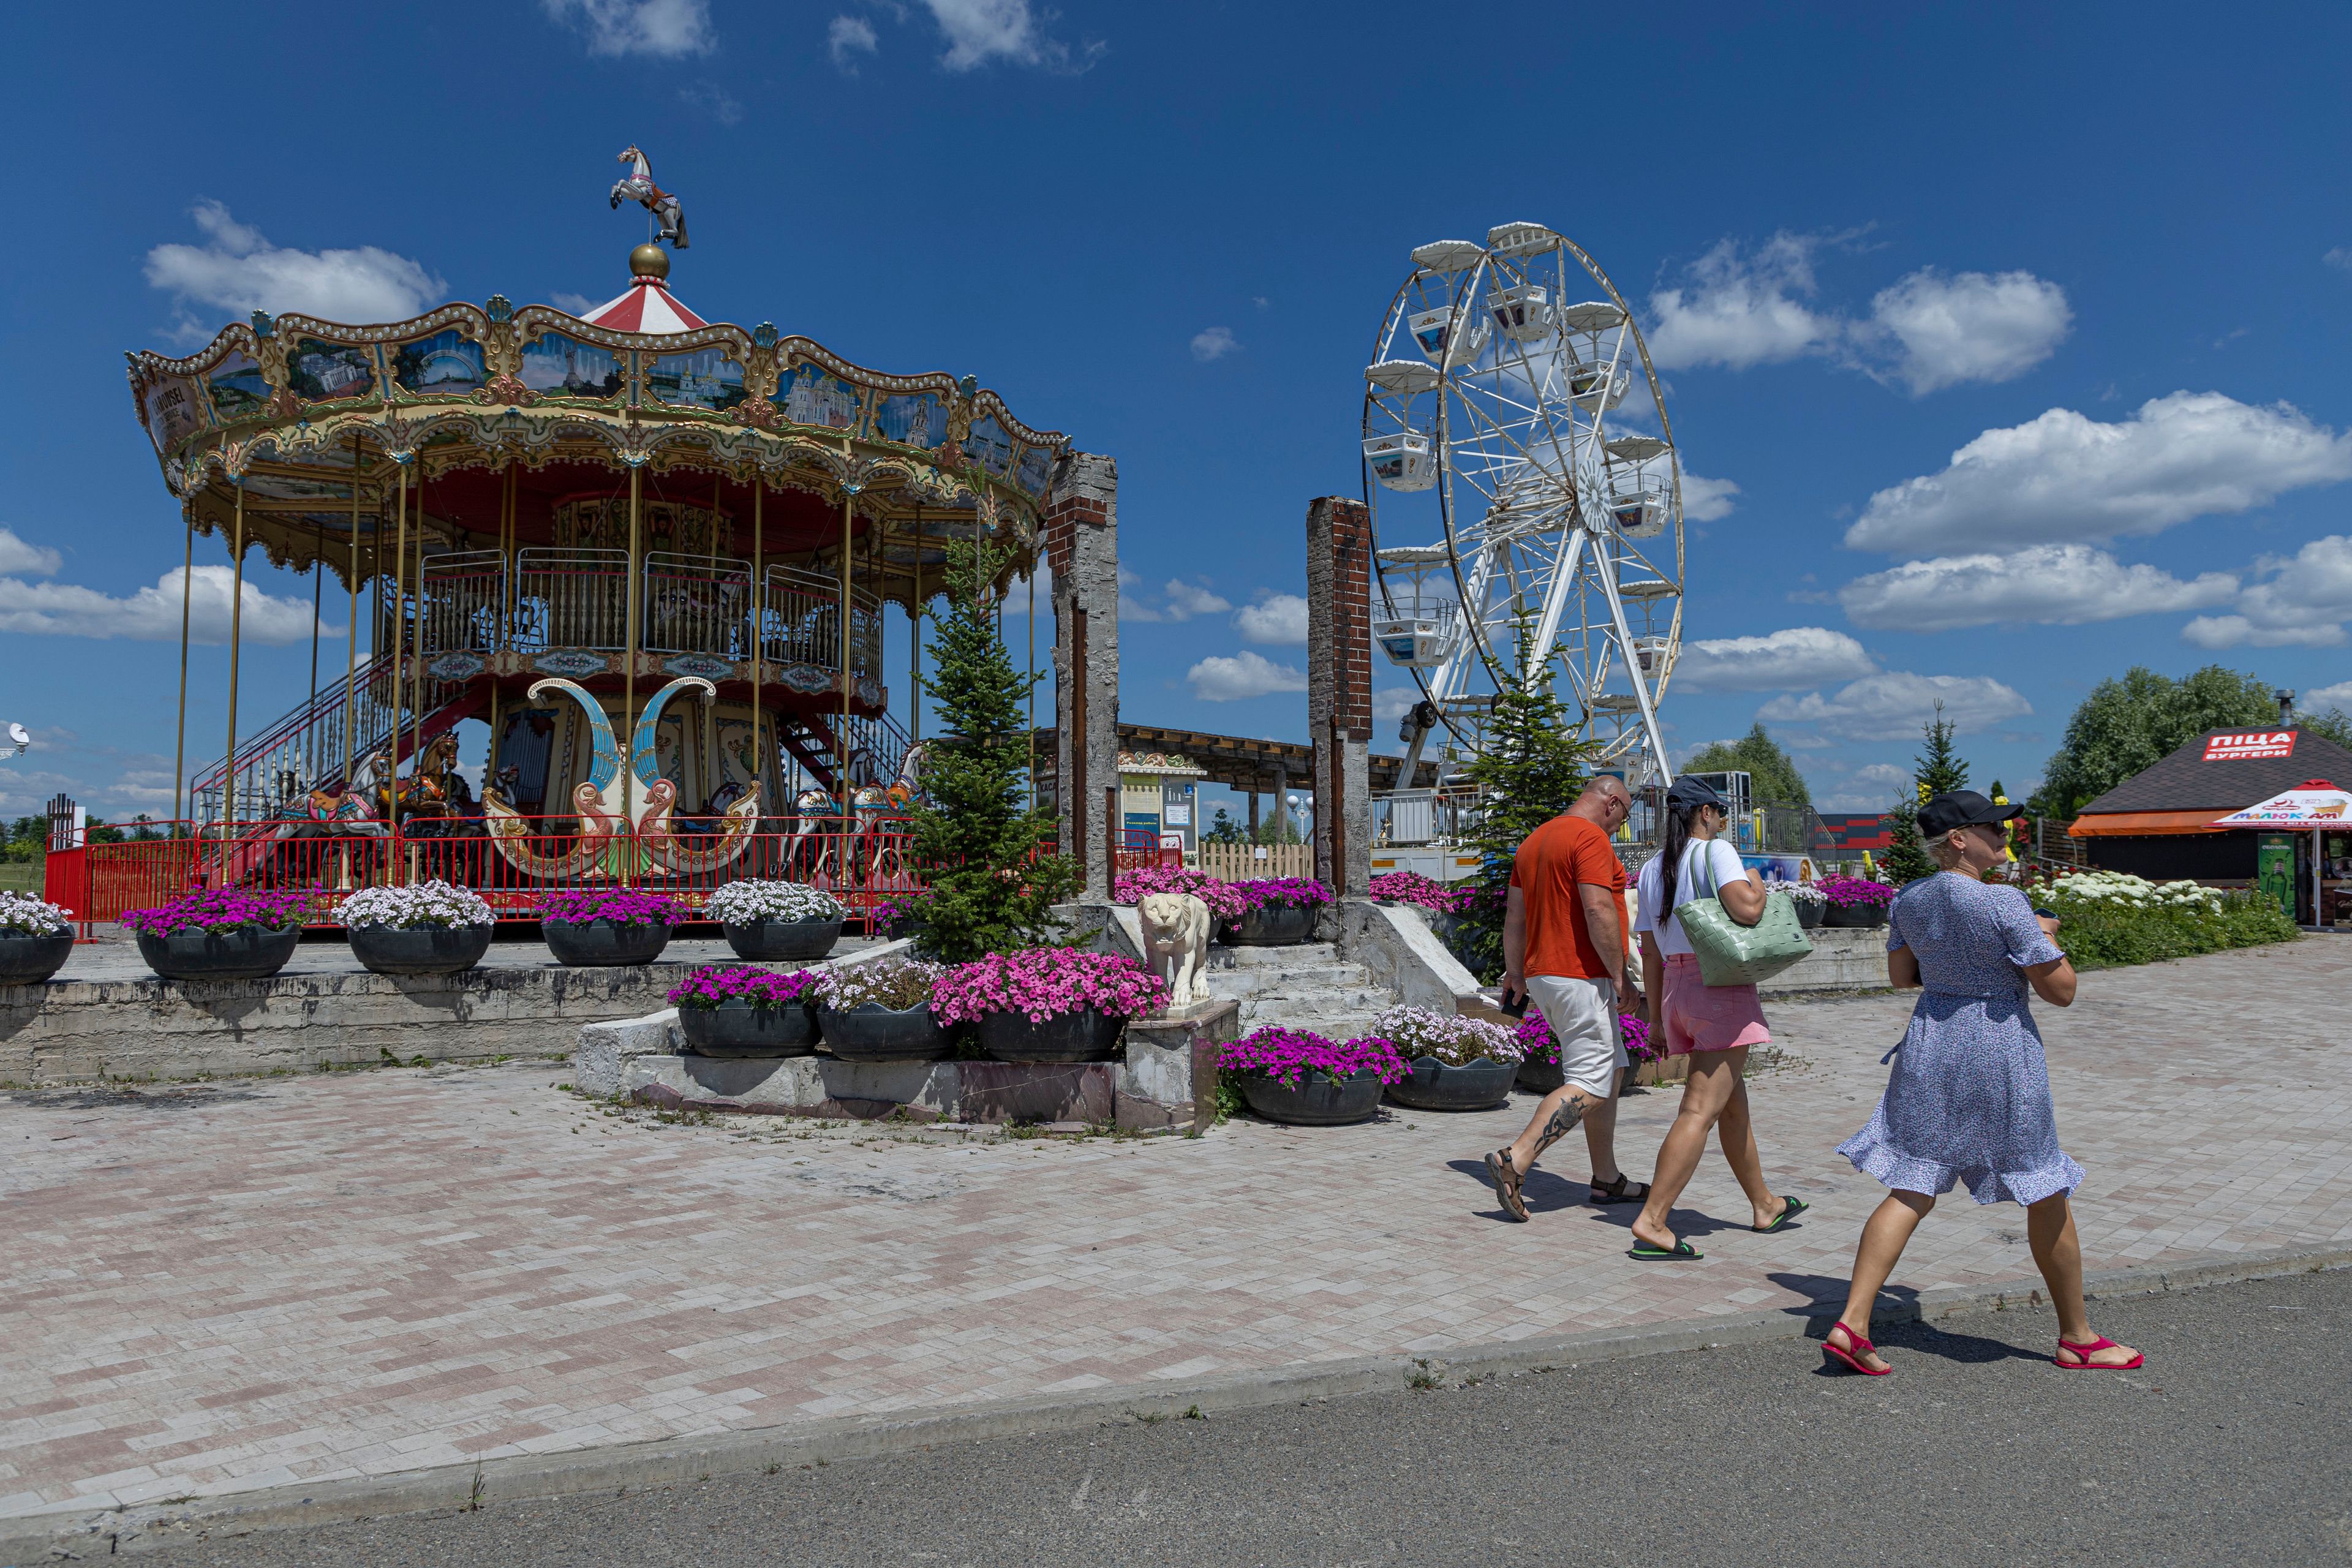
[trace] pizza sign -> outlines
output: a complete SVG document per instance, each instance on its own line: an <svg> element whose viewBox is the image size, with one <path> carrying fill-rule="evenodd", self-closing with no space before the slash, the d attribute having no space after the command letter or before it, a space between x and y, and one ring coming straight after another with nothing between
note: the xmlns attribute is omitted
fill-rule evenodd
<svg viewBox="0 0 2352 1568"><path fill-rule="evenodd" d="M2204 761L2286 758L2293 754L2297 735L2294 730L2221 733L2209 736L2203 755Z"/></svg>

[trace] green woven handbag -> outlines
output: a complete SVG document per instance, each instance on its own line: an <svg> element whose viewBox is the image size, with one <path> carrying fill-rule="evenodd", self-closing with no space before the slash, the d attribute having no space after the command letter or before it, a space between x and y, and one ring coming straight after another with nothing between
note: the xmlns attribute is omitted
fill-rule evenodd
<svg viewBox="0 0 2352 1568"><path fill-rule="evenodd" d="M1752 985L1780 973L1807 957L1812 950L1790 899L1766 894L1764 914L1755 926L1741 925L1723 908L1714 877L1711 850L1700 858L1708 871L1708 891L1673 910L1697 958L1704 984L1708 986Z"/></svg>

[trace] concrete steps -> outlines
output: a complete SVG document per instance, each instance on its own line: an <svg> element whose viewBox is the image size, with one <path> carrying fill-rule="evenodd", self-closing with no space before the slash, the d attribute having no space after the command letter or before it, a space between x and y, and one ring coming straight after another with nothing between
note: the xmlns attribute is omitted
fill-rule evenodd
<svg viewBox="0 0 2352 1568"><path fill-rule="evenodd" d="M1362 965L1342 961L1332 943L1310 943L1284 947L1210 947L1207 984L1212 995L1239 1002L1241 1033L1274 1025L1307 1029L1339 1040L1366 1034L1373 1017L1395 1001L1391 992L1375 982Z"/></svg>

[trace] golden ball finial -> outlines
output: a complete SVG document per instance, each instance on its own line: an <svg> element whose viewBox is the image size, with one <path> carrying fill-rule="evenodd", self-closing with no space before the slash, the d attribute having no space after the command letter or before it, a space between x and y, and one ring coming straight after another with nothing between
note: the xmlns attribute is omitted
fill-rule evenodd
<svg viewBox="0 0 2352 1568"><path fill-rule="evenodd" d="M665 280L670 269L670 257L659 244L649 242L639 246L631 252L630 266L633 276Z"/></svg>

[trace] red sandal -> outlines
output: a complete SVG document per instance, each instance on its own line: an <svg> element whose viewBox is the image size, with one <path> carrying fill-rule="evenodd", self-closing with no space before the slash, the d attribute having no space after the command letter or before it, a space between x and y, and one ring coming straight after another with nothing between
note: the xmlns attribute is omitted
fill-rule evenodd
<svg viewBox="0 0 2352 1568"><path fill-rule="evenodd" d="M2073 1363L2053 1357L2053 1364L2067 1370L2130 1370L2141 1367L2145 1361L2144 1353L2136 1352L2129 1362L2112 1363L2101 1363L2091 1361L2090 1356L2102 1349L2119 1348L2110 1340L2102 1335L2089 1343L2079 1344L2065 1341L2062 1336L2058 1342L2062 1349L2074 1352L2080 1359Z"/></svg>
<svg viewBox="0 0 2352 1568"><path fill-rule="evenodd" d="M1893 1369L1889 1366L1874 1368L1865 1365L1857 1355L1837 1346L1826 1335L1821 1346L1826 1355L1834 1358L1854 1372L1869 1376L1881 1376L1889 1374ZM1832 1324L1830 1333L1843 1331L1852 1346L1863 1354L1875 1354L1875 1348L1872 1342L1838 1321Z"/></svg>

